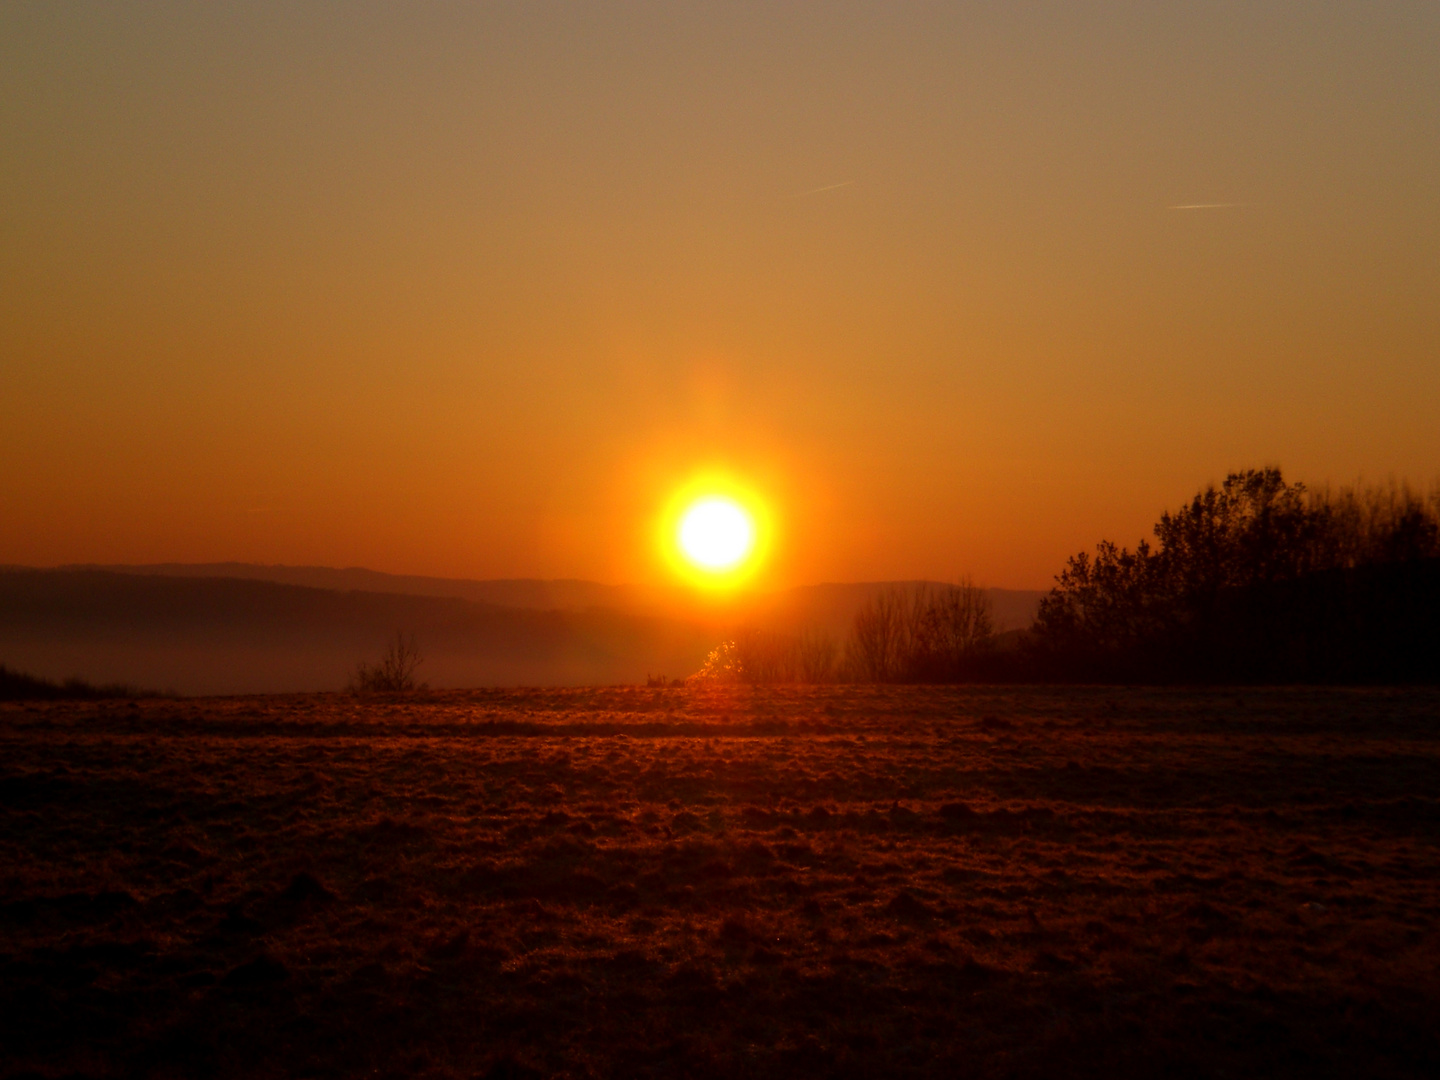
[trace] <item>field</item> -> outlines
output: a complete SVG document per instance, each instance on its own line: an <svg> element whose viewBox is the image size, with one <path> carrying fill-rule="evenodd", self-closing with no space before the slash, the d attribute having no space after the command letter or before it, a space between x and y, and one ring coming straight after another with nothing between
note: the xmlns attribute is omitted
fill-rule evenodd
<svg viewBox="0 0 1440 1080"><path fill-rule="evenodd" d="M694 688L455 692L393 703L330 695L0 706L0 1076L617 1076L1440 1076L1440 693L1434 690L1017 688Z"/></svg>

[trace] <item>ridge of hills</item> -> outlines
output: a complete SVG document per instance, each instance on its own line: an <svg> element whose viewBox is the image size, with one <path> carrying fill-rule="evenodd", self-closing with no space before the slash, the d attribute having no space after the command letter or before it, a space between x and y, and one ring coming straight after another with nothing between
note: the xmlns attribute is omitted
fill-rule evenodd
<svg viewBox="0 0 1440 1080"><path fill-rule="evenodd" d="M576 610L594 607L631 608L641 601L637 590L578 579L549 579L525 578L484 580L393 574L361 567L340 568L223 562L196 564L172 563L130 565L120 564L72 564L55 568L68 571L97 571L137 575L189 578L225 578L261 581L346 592L355 591L455 598L509 607L561 610Z"/></svg>
<svg viewBox="0 0 1440 1080"><path fill-rule="evenodd" d="M572 685L639 682L648 674L686 675L698 668L711 647L742 625L792 632L813 627L842 637L861 604L893 583L825 584L738 597L728 604L700 603L680 589L615 586L576 580L510 579L479 581L385 574L361 568L296 567L225 563L139 566L4 567L0 575L0 662L46 677L143 684L188 694L279 692L336 689L344 685L359 660L376 658L396 629L415 634L426 660L420 676L437 686ZM1042 593L989 589L1001 630L1028 626Z"/></svg>
<svg viewBox="0 0 1440 1080"><path fill-rule="evenodd" d="M574 611L601 608L727 623L748 619L780 630L814 626L837 632L847 631L856 610L872 596L892 586L918 585L916 580L818 584L792 587L771 592L742 594L729 603L697 602L695 593L676 586L612 585L581 579L464 579L395 574L358 567L339 568L225 562L201 564L73 564L55 568L67 571L92 571L185 578L235 578L342 591L356 591L456 598L508 607ZM1033 621L1043 591L987 588L1000 630L1024 629Z"/></svg>

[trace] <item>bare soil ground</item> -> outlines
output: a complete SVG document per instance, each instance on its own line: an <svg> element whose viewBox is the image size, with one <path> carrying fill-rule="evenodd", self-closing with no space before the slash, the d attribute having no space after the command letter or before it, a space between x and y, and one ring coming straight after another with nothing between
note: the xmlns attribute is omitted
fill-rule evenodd
<svg viewBox="0 0 1440 1080"><path fill-rule="evenodd" d="M1440 692L1431 690L1018 688L616 689L448 693L412 702L366 702L338 695L0 707L0 1076L1304 1076L1440 1076Z"/></svg>

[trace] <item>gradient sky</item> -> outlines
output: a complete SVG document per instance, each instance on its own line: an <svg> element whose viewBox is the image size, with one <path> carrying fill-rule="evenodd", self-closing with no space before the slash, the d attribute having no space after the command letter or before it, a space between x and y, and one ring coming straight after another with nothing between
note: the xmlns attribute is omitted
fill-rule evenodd
<svg viewBox="0 0 1440 1080"><path fill-rule="evenodd" d="M1132 544L1166 508L1233 468L1273 463L1308 481L1440 477L1440 4L1424 2L693 4L69 4L0 2L0 563L247 561L357 565L413 574L659 579L650 525L670 494L699 469L722 466L763 492L776 513L770 584L972 574L985 585L1044 587L1069 554L1106 535Z"/></svg>

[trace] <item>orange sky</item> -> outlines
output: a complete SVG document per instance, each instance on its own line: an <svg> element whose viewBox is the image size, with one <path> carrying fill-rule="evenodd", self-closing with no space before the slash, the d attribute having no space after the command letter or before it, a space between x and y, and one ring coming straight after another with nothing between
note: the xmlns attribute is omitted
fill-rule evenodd
<svg viewBox="0 0 1440 1080"><path fill-rule="evenodd" d="M1291 476L1331 482L1440 474L1440 4L1424 3L845 4L123 5L6 4L0 11L0 563L242 560L355 566L419 574L659 580L652 523L673 491L706 467L743 475L775 510L769 584L968 574L992 586L1043 587L1070 553L1105 535L1133 543L1164 509L1233 468L1279 462Z"/></svg>

